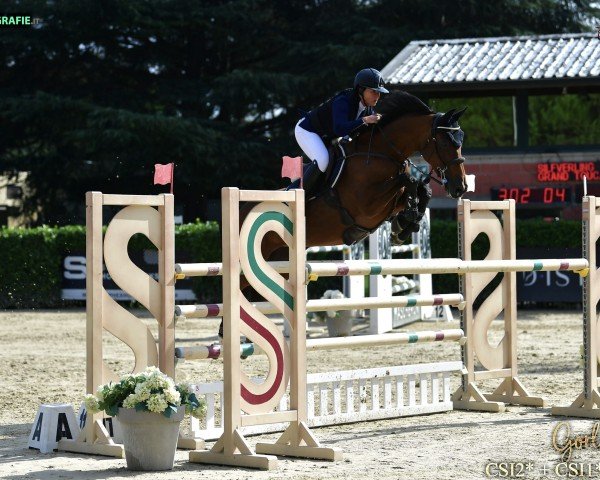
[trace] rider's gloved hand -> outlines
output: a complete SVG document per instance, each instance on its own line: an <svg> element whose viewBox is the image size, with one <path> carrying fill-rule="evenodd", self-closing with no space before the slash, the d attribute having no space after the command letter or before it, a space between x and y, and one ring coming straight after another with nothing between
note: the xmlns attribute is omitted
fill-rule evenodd
<svg viewBox="0 0 600 480"><path fill-rule="evenodd" d="M363 117L362 119L365 124L374 124L378 122L381 118L381 115L379 114L374 114Z"/></svg>

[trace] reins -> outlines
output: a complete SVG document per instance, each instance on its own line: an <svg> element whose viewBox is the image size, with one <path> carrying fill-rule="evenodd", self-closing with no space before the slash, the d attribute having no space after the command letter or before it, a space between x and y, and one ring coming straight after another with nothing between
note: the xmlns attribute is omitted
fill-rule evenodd
<svg viewBox="0 0 600 480"><path fill-rule="evenodd" d="M446 171L451 166L464 163L465 158L461 156L454 159L447 164L444 163L443 167L439 167L435 169L432 167L428 172L423 170L407 157L401 161L391 156L371 151L372 139L376 128L371 128L368 150L367 152L355 152L345 157L347 158L367 155L367 163L368 165L371 157L383 158L392 162L398 165L401 171L405 169L408 163L423 175L422 181L427 184L431 179L443 187L448 181L446 177ZM436 150L437 152L437 143L435 137L436 130L459 130L460 127L450 127L438 126L437 123L442 115L438 113L434 119L432 124L431 135L426 144L424 149L433 141ZM404 156L401 152L378 124L373 125L377 128L389 146L400 157ZM422 155L427 160L421 151ZM438 178L433 175L436 174Z"/></svg>

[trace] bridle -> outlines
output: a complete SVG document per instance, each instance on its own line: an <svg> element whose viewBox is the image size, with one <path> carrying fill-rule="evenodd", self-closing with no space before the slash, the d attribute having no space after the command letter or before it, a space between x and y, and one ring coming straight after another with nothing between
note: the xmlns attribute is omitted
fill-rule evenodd
<svg viewBox="0 0 600 480"><path fill-rule="evenodd" d="M421 153L424 159L429 163L429 159L432 156L426 156L425 152L427 149L430 143L433 143L435 150L443 165L440 167L433 168L427 173L424 172L408 158L408 162L425 176L435 181L441 185L445 186L448 181L446 177L446 172L451 166L458 165L465 163L465 158L462 156L457 157L447 163L444 162L438 150L437 141L435 135L438 130L449 131L456 131L460 130L460 127L449 127L436 125L442 114L436 114L436 117L433 122L430 139L429 137L423 149L421 149ZM431 176L434 171L434 169L439 179Z"/></svg>
<svg viewBox="0 0 600 480"><path fill-rule="evenodd" d="M424 153L430 143L433 143L437 154L443 165L441 167L437 167L435 170L440 180L434 178L430 175L434 171L433 167L427 175L432 178L441 185L446 185L448 181L446 177L446 172L449 167L462 164L466 161L463 156L456 157L456 158L445 164L438 150L436 136L436 132L439 130L450 132L451 131L459 131L460 127L439 126L438 124L443 115L440 113L436 113L432 123L431 134L424 147L420 152L428 163L430 157L426 157ZM413 162L409 160L410 164L422 172Z"/></svg>
<svg viewBox="0 0 600 480"><path fill-rule="evenodd" d="M435 136L437 130L456 131L460 130L460 127L449 127L437 125L444 114L436 113L432 123L431 134L421 152L428 164L430 156L426 157L424 153L430 143L433 143L436 152L443 165L440 167L433 168L428 172L424 171L407 157L400 165L409 164L417 170L423 175L422 180L425 183L429 183L429 180L433 180L444 187L448 182L446 175L447 170L452 166L465 163L465 158L461 156L455 158L448 163L444 163L443 158L439 153ZM391 149L396 153L402 157L403 155L379 125L375 124L382 136L386 141ZM367 155L372 156L384 157L396 163L399 163L397 159L383 154L377 154L371 153L371 141L370 139ZM374 128L371 133L371 140L373 135ZM434 172L438 178L433 176Z"/></svg>

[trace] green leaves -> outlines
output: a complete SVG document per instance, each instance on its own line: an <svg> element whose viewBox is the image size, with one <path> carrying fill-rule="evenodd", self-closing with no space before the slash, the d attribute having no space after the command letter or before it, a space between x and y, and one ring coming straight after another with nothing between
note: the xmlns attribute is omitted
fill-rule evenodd
<svg viewBox="0 0 600 480"><path fill-rule="evenodd" d="M148 366L144 372L133 374L124 375L118 383L110 382L99 387L96 393L97 406L111 416L117 415L119 408L132 408L138 411L145 411L160 413L169 418L178 411L178 405L185 405L187 412L198 418L202 418L206 410L205 403L199 401L186 384L175 385L172 379L153 366ZM86 400L86 405L93 405L94 401L87 395Z"/></svg>
<svg viewBox="0 0 600 480"><path fill-rule="evenodd" d="M354 0L293 1L239 0L132 0L125 2L48 2L25 0L5 7L5 13L29 11L44 20L40 28L3 30L0 55L4 68L0 69L0 171L29 171L24 211L31 224L60 224L83 223L83 194L89 190L117 193L147 194L166 191L152 185L153 164L175 162L175 191L180 205L185 205L187 218L201 215L204 200L218 198L220 187L233 185L245 188L280 188L284 183L279 179L280 157L299 153L292 131L303 110L312 108L342 88L350 86L356 71L367 66L382 68L411 40L587 30L586 19L597 13L590 0L565 1L547 0L482 2L467 0L457 7L456 2L393 0L362 1ZM473 107L464 118L468 146L500 146L512 140L511 112L500 99L482 113ZM540 132L551 131L559 116L577 121L566 106L547 118L537 119ZM572 128L588 139L595 124L586 129ZM538 125L532 125L532 135L536 135Z"/></svg>

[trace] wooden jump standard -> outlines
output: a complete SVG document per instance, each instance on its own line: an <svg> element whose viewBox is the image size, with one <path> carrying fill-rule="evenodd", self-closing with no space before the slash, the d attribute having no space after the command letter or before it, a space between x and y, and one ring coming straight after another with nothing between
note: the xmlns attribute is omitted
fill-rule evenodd
<svg viewBox="0 0 600 480"><path fill-rule="evenodd" d="M190 457L200 461L273 468L275 460L269 455L254 455L237 429L243 425L288 421L291 425L275 445L257 444L257 453L339 459L339 451L321 447L306 426L303 402L306 374L303 362L306 350L304 331L306 263L304 246L303 197L297 192L255 192L224 189L224 267L216 263L206 269L206 275L216 275L224 268L231 274L225 276L225 312L235 324L226 330L225 359L225 378L229 391L225 406L230 414L223 436L211 452L192 452ZM136 360L134 372L156 363L166 373L174 377L174 284L175 278L173 208L173 196L105 195L91 191L86 197L88 237L87 242L88 273L87 282L87 391L93 393L98 386L114 377L103 361L102 331L107 330L133 348ZM501 411L506 403L542 406L543 400L529 396L517 378L516 357L516 316L515 271L572 269L585 271L586 262L579 259L556 261L515 261L514 202L471 202L467 200L459 203L459 241L462 259L419 267L425 272L428 267L461 270L461 290L466 306L460 324L468 340L463 347L463 359L466 369L461 388L453 396L455 408ZM258 346L266 352L272 365L276 365L263 384L256 387L244 382L240 394L238 378L247 381L239 371L239 352L236 334L246 334L248 324L262 331ZM262 313L238 293L240 266L271 304L278 306L294 330L290 348L279 336L281 332L268 323L259 328ZM59 450L119 456L123 455L122 445L115 445L102 425L100 415L91 416L77 441L60 441ZM102 257L110 274L120 287L147 307L159 324L158 344L147 326L112 300L102 285ZM285 279L256 253L249 255L270 228L292 245L295 255L279 269L289 271L289 281ZM159 282L134 266L127 254L127 241L137 232L146 235L159 250ZM397 262L377 265L367 263L345 265L309 262L314 268L309 275L333 273L337 275L362 272L372 275L376 271L403 272ZM490 239L490 250L482 264L471 263L471 244L480 232ZM486 334L492 321L503 311L506 333L498 346L490 346ZM505 271L502 282L485 300L475 315L472 303L499 270ZM289 411L266 413L264 409L275 405L277 396L284 391L291 371L291 398ZM266 201L258 206L239 233L237 204L241 201ZM112 220L102 241L102 205L125 205ZM490 395L483 395L475 386L477 380L502 378L500 386ZM594 393L598 397L596 367L590 368ZM490 210L501 211L503 223ZM596 345L587 340L588 354ZM245 239L244 248L240 253L240 238Z"/></svg>
<svg viewBox="0 0 600 480"><path fill-rule="evenodd" d="M483 270L459 276L460 290L465 299L466 306L461 315L461 326L467 337L467 342L462 349L463 362L467 373L463 375L461 387L453 394L454 408L493 411L504 411L504 404L545 406L544 399L530 395L518 378L517 363L517 346L516 271L537 270L574 270L584 277L588 271L588 262L584 259L554 260L516 260L515 200L488 202L474 202L462 199L458 204L459 254L466 263L472 260L472 245L477 236L482 233L488 237L490 246L484 261L504 272L501 283L484 299L475 313L473 306L475 301L486 287L496 276L496 272ZM503 313L504 336L496 346L490 345L488 338L490 324ZM482 394L476 382L487 379L502 379L500 385L490 394ZM494 210L501 215L502 221L495 215Z"/></svg>
<svg viewBox="0 0 600 480"><path fill-rule="evenodd" d="M250 192L226 187L222 191L223 227L222 239L224 282L224 339L224 433L210 451L192 451L188 458L192 462L240 466L267 469L275 468L277 463L276 455L333 460L342 460L342 452L338 449L322 447L307 426L306 355L306 291L304 283L305 234L304 225L304 190L281 192ZM240 365L239 346L240 334L250 338L266 353L270 364L269 373L262 383L256 384L242 372ZM290 325L289 347L280 328L256 308L240 293L239 282L242 271L252 287L279 310ZM261 250L262 239L269 232L276 232L289 247L289 271L287 279L271 269L262 257ZM289 421L288 427L278 441L272 444L258 442L255 454L245 440L240 430L245 425L257 425ZM261 202L253 208L239 229L239 201ZM290 410L273 411L285 393L289 381L290 387Z"/></svg>
<svg viewBox="0 0 600 480"><path fill-rule="evenodd" d="M102 336L104 329L131 347L135 357L134 372L143 371L148 365L158 365L163 372L173 378L175 371L175 362L172 354L174 347L174 204L173 195L144 196L103 194L99 192L87 192L86 200L86 393L94 394L101 384L119 380L119 376L104 361ZM103 412L93 414L87 412L86 423L77 440L59 440L58 450L124 458L123 446L114 442L102 422ZM111 298L103 286L103 260L113 280L125 291L147 308L158 322L158 343L149 328L142 321ZM137 233L147 236L158 250L158 282L136 267L129 258L127 247L129 239ZM111 220L103 240L103 208L105 206L124 206ZM189 438L186 443L180 439L180 444L199 449L203 443Z"/></svg>
<svg viewBox="0 0 600 480"><path fill-rule="evenodd" d="M583 390L569 407L552 407L552 415L592 418L600 418L600 400L598 366L600 359L600 328L599 321L600 317L597 311L600 300L600 270L596 253L597 244L600 237L600 198L592 196L585 196L582 203L582 230L583 254L589 262L589 275L584 279L583 292L583 335L584 357L584 377Z"/></svg>

